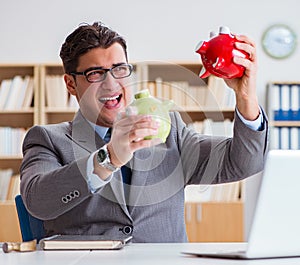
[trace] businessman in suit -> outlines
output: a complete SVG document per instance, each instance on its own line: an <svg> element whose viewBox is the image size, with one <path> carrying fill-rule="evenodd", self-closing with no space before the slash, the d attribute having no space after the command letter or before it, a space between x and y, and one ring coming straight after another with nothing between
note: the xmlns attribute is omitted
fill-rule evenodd
<svg viewBox="0 0 300 265"><path fill-rule="evenodd" d="M245 67L245 74L240 78L225 81L236 93L236 106L233 138L204 136L187 127L177 112L170 112L171 124L171 131L165 143L157 139L145 140L145 136L156 135L160 124L149 116L126 112L125 108L132 100L132 87L130 81L132 66L128 63L126 42L119 34L101 23L97 22L92 25L81 25L68 36L60 51L65 71L64 79L69 93L77 98L80 108L72 121L57 124L32 127L27 134L23 146L24 158L21 167L21 194L27 208L32 215L44 221L46 235L61 234L105 234L113 237L133 235L133 242L187 242L184 219L184 187L190 184L214 184L241 180L262 170L267 147L267 119L264 112L258 104L256 93L256 52L255 45L247 36L237 36L243 43L237 44L237 48L250 53L250 59L235 57L234 62ZM106 139L107 133L111 136Z"/></svg>

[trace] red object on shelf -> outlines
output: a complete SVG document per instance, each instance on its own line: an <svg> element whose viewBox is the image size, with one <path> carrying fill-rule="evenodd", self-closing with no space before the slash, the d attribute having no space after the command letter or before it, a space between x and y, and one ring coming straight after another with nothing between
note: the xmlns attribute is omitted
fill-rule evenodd
<svg viewBox="0 0 300 265"><path fill-rule="evenodd" d="M231 34L229 28L222 26L219 30L219 34L217 35L212 32L208 41L202 41L197 45L196 49L196 53L200 54L203 66L203 67L199 75L201 78L205 78L212 74L218 77L225 78L225 79L238 78L242 76L245 70L243 66L235 64L233 61L233 56L238 56L244 58L249 58L249 54L244 51L239 50L235 47L235 43L239 41Z"/></svg>

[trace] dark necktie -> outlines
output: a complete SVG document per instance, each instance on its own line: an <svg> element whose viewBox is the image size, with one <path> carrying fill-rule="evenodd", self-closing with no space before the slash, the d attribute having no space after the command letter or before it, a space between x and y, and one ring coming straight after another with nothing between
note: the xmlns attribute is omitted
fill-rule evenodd
<svg viewBox="0 0 300 265"><path fill-rule="evenodd" d="M128 202L129 196L129 186L131 183L131 175L132 173L130 168L127 164L121 167L122 178L123 182L125 185L123 185L124 189L124 191L126 202ZM111 128L109 128L104 138L105 142L109 142L109 141L111 137Z"/></svg>

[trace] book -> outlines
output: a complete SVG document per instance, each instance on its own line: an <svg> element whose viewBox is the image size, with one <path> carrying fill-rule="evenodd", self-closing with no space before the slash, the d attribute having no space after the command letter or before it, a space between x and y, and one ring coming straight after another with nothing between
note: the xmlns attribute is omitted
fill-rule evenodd
<svg viewBox="0 0 300 265"><path fill-rule="evenodd" d="M1 169L0 172L0 201L4 201L6 200L9 189L11 179L13 174L13 170L11 169Z"/></svg>
<svg viewBox="0 0 300 265"><path fill-rule="evenodd" d="M13 77L10 87L4 107L5 110L15 110L19 96L23 87L23 79L21 76L17 75L18 76Z"/></svg>
<svg viewBox="0 0 300 265"><path fill-rule="evenodd" d="M281 103L282 117L281 115L282 120L288 120L291 118L290 115L291 98L290 97L290 86L287 84L282 84L281 87Z"/></svg>
<svg viewBox="0 0 300 265"><path fill-rule="evenodd" d="M291 114L291 119L294 120L299 120L300 117L299 112L300 106L299 102L300 100L299 94L300 90L300 86L295 84L292 84L290 90L291 88L290 95L291 100L291 104L290 108L292 113Z"/></svg>
<svg viewBox="0 0 300 265"><path fill-rule="evenodd" d="M29 78L26 89L24 98L22 104L21 109L24 108L22 109L30 108L33 98L34 86L34 82L33 77L29 77Z"/></svg>
<svg viewBox="0 0 300 265"><path fill-rule="evenodd" d="M9 97L10 87L12 83L12 79L4 79L3 81L2 79L0 90L0 109L3 110L4 110L5 105L8 98Z"/></svg>
<svg viewBox="0 0 300 265"><path fill-rule="evenodd" d="M45 81L45 93L47 105L47 107L62 108L66 108L68 105L68 92L65 86L64 80L62 75L47 75Z"/></svg>
<svg viewBox="0 0 300 265"><path fill-rule="evenodd" d="M104 235L56 235L51 237L45 238L40 240L39 244L41 249L46 250L104 250L121 249L125 244L129 243L133 236L121 237L120 238Z"/></svg>
<svg viewBox="0 0 300 265"><path fill-rule="evenodd" d="M27 75L23 78L22 79L22 84L18 87L18 91L16 92L17 96L17 97L14 103L15 103L12 107L12 109L16 110L20 110L22 109L22 105L26 94L27 87L29 83L31 77Z"/></svg>

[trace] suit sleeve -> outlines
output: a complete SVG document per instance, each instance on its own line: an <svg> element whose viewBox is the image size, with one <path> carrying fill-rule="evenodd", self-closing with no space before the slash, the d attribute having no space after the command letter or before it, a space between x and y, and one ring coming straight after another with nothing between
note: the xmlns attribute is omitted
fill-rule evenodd
<svg viewBox="0 0 300 265"><path fill-rule="evenodd" d="M43 220L53 219L62 214L68 211L86 199L91 193L83 176L86 174L87 162L90 153L85 150L81 150L82 153L75 159L71 141L67 138L65 134L58 130L57 135L51 138L48 130L40 126L34 126L27 134L24 140L23 147L23 161L20 168L21 180L21 194L26 207L31 214L36 217Z"/></svg>
<svg viewBox="0 0 300 265"><path fill-rule="evenodd" d="M263 119L261 130L255 131L251 129L241 121L237 114L235 113L234 129L232 138L202 135L192 129L187 128L180 118L180 115L175 113L175 121L178 129L177 133L178 145L181 155L181 160L186 184L213 184L231 182L241 180L257 173L263 170L268 143L268 122L264 111L262 111Z"/></svg>

